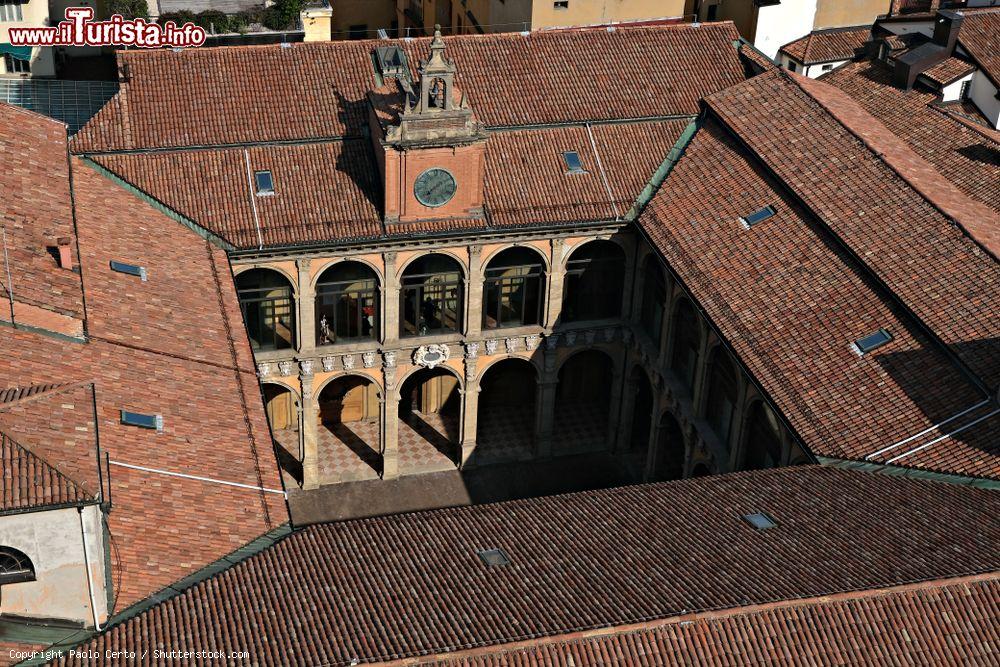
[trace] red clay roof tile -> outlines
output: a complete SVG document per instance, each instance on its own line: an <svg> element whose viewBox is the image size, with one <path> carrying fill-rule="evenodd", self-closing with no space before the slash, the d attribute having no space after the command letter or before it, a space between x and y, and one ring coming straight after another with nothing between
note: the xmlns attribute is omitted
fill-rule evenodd
<svg viewBox="0 0 1000 667"><path fill-rule="evenodd" d="M856 28L839 28L827 30L814 31L804 37L789 43L779 49L779 53L783 53L804 65L808 65L835 61L852 60L868 39L871 33L870 25Z"/></svg>

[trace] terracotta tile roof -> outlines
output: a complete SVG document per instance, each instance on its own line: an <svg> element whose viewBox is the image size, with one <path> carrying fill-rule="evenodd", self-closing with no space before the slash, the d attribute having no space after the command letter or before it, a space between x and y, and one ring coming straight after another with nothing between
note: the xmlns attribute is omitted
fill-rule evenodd
<svg viewBox="0 0 1000 667"><path fill-rule="evenodd" d="M525 667L539 665L587 665L612 664L624 667L654 665L870 664L894 663L915 664L988 664L1000 661L997 644L1000 621L1000 578L994 575L980 581L937 582L932 585L842 599L791 605L754 613L734 613L706 619L675 621L660 625L649 623L639 630L610 629L568 638L552 638L509 647L468 652L468 656L420 663L461 667Z"/></svg>
<svg viewBox="0 0 1000 667"><path fill-rule="evenodd" d="M850 251L879 279L993 392L1000 384L1000 305L993 296L1000 292L1000 263L974 243L966 232L990 249L991 237L979 239L978 231L993 224L989 209L961 196L945 179L936 178L933 169L847 96L829 85L784 72L759 76L708 98L708 105L797 196ZM795 143L787 140L788 136L800 137Z"/></svg>
<svg viewBox="0 0 1000 667"><path fill-rule="evenodd" d="M1000 87L1000 8L963 12L964 18L959 36L959 42L997 87Z"/></svg>
<svg viewBox="0 0 1000 667"><path fill-rule="evenodd" d="M384 226L380 219L381 193L368 140L224 149L188 150L94 156L94 161L152 197L238 247L277 246L343 240L372 239L390 235L442 232L458 229L517 226L611 219L626 212L687 124L687 119L575 126L494 132L487 141L486 204L489 220L456 220ZM247 160L251 171L270 169L275 183L275 195L251 199ZM577 150L588 174L567 176L562 152ZM600 175L603 166L612 194Z"/></svg>
<svg viewBox="0 0 1000 667"><path fill-rule="evenodd" d="M404 41L373 40L245 47L119 52L119 66L128 74L120 93L73 138L73 152L84 152L232 144L360 136L367 123L367 92L377 87L370 52L375 47L397 43L406 51L412 70L427 53L428 39ZM464 92L480 120L489 126L542 124L695 114L700 97L742 80L743 72L733 43L739 36L731 22L699 26L669 25L571 31L541 31L525 36L515 33L446 37L448 57L458 64L457 87Z"/></svg>
<svg viewBox="0 0 1000 667"><path fill-rule="evenodd" d="M858 50L862 48L871 35L871 26L865 26L854 28L842 28L814 31L804 37L789 43L780 48L779 52L784 54L805 65L854 59Z"/></svg>
<svg viewBox="0 0 1000 667"><path fill-rule="evenodd" d="M943 87L975 71L976 67L967 61L954 57L950 57L926 70L922 74Z"/></svg>
<svg viewBox="0 0 1000 667"><path fill-rule="evenodd" d="M927 337L866 278L863 268L836 245L821 223L803 207L716 121L710 118L697 134L638 224L780 410L803 442L817 456L858 459L922 431L980 401L982 397ZM1000 477L1000 451L981 460L981 451L971 446L957 447L972 475ZM891 344L860 358L850 347L853 341L884 326L895 337ZM747 231L738 219L769 204L777 215ZM798 131L783 134L792 146L801 141ZM774 99L789 93L778 90Z"/></svg>
<svg viewBox="0 0 1000 667"><path fill-rule="evenodd" d="M741 39L739 50L740 57L751 64L753 68L752 73L754 74L771 70L776 68L777 66L772 59L749 43Z"/></svg>
<svg viewBox="0 0 1000 667"><path fill-rule="evenodd" d="M0 512L14 511L53 505L80 503L93 499L92 495L43 459L0 431L0 459L2 467L2 480L0 480Z"/></svg>
<svg viewBox="0 0 1000 667"><path fill-rule="evenodd" d="M932 164L939 173L959 187L965 194L989 206L996 211L1000 209L1000 142L935 108L938 93L916 89L906 91L893 87L891 80L891 73L879 65L867 62L847 64L823 77L822 81L844 91L913 149L919 155Z"/></svg>
<svg viewBox="0 0 1000 667"><path fill-rule="evenodd" d="M94 387L89 384L79 384L34 394L30 397L0 404L0 432L15 443L17 448L30 456L15 456L16 449L10 448L11 458L4 458L4 477L12 473L10 492L42 499L48 496L58 496L60 502L76 499L92 499L98 497L101 489L98 457L97 426L94 403ZM35 488L27 489L31 482L27 475L31 464L39 464L39 476L35 481ZM19 508L25 505L15 502Z"/></svg>
<svg viewBox="0 0 1000 667"><path fill-rule="evenodd" d="M84 290L88 307L87 342L76 342L7 327L0 337L0 390L39 384L58 376L60 382L94 382L101 449L110 455L113 508L108 519L111 538L118 610L205 566L288 520L282 495L130 469L115 462L273 489L282 489L254 367L225 253L75 158L71 162ZM163 433L120 424L121 409L163 416ZM112 259L147 267L148 281L109 270ZM41 404L55 390L3 406ZM57 407L38 412L39 427L47 414L50 420L59 415ZM11 428L28 429L32 423L20 419ZM34 136L31 145L48 140L43 136ZM45 456L51 466L61 463Z"/></svg>
<svg viewBox="0 0 1000 667"><path fill-rule="evenodd" d="M82 320L83 310L79 274L60 267L48 248L57 246L59 238L68 238L74 262L78 262L73 224L73 217L67 172L66 124L0 102L0 153L9 156L0 172L0 226L6 233L6 253L15 300L20 304ZM6 266L0 273L0 320L10 321Z"/></svg>
<svg viewBox="0 0 1000 667"><path fill-rule="evenodd" d="M1000 566L1000 495L986 490L828 468L809 466L631 487L313 526L295 533L265 551L103 633L82 648L89 650L246 650L253 664L346 664L431 655L678 616L696 617L698 613L997 571ZM762 531L752 528L742 515L761 510L774 517L779 527ZM487 568L477 551L500 547L511 558L507 566ZM67 655L59 664L83 664ZM852 630L846 629L842 641L851 642Z"/></svg>

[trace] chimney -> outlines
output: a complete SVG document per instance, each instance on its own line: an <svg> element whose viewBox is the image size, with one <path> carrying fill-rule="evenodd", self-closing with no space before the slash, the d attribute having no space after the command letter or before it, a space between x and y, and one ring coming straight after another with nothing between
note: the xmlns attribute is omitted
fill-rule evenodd
<svg viewBox="0 0 1000 667"><path fill-rule="evenodd" d="M58 261L61 268L69 270L73 270L73 265L71 243L72 239L69 237L59 237L57 240Z"/></svg>
<svg viewBox="0 0 1000 667"><path fill-rule="evenodd" d="M933 42L946 48L949 55L953 53L956 42L964 19L962 15L953 11L939 11L935 17L935 21L933 37Z"/></svg>

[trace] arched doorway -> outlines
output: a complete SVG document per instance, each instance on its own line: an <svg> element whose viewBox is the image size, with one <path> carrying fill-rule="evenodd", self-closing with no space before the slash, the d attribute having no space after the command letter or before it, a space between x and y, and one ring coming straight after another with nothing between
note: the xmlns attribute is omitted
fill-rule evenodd
<svg viewBox="0 0 1000 667"><path fill-rule="evenodd" d="M542 314L545 273L542 256L534 249L526 247L513 247L500 252L488 262L485 272L482 327L486 329L535 325L542 322Z"/></svg>
<svg viewBox="0 0 1000 667"><path fill-rule="evenodd" d="M645 469L651 432L654 397L651 385L645 372L638 366L633 369L629 379L628 388L632 393L632 404L629 433L626 453L629 459L630 466L637 477L641 478Z"/></svg>
<svg viewBox="0 0 1000 667"><path fill-rule="evenodd" d="M689 392L693 392L694 388L695 375L698 365L701 336L698 316L690 302L686 299L680 299L675 308L673 318L673 347L671 357L671 367Z"/></svg>
<svg viewBox="0 0 1000 667"><path fill-rule="evenodd" d="M238 274L235 279L236 288L241 310L253 350L262 351L295 348L295 306L292 285L279 271L261 268L249 270Z"/></svg>
<svg viewBox="0 0 1000 667"><path fill-rule="evenodd" d="M291 476L296 484L302 484L302 467L299 437L299 403L294 392L282 385L274 383L264 383L261 387L268 419L274 440L278 446L276 450L279 466L286 473Z"/></svg>
<svg viewBox="0 0 1000 667"><path fill-rule="evenodd" d="M318 394L318 463L320 484L371 479L378 477L382 470L379 429L380 401L378 386L371 380L363 376L349 375L336 378L325 385Z"/></svg>
<svg viewBox="0 0 1000 667"><path fill-rule="evenodd" d="M708 391L705 409L705 417L722 444L728 448L737 401L738 393L738 377L737 372L728 352L721 345L716 347L712 355L708 383Z"/></svg>
<svg viewBox="0 0 1000 667"><path fill-rule="evenodd" d="M334 344L340 342L376 338L378 329L379 293L378 277L373 269L361 262L346 261L335 264L324 271L317 281L315 303L316 341L318 345Z"/></svg>
<svg viewBox="0 0 1000 667"><path fill-rule="evenodd" d="M572 253L567 263L561 319L566 322L572 322L616 318L621 315L625 265L625 254L621 247L612 241L598 240L586 243Z"/></svg>
<svg viewBox="0 0 1000 667"><path fill-rule="evenodd" d="M609 442L608 434L611 387L614 380L612 359L604 352L597 350L587 350L571 356L560 369L556 394L555 429L553 436L553 452L561 454L606 450Z"/></svg>
<svg viewBox="0 0 1000 667"><path fill-rule="evenodd" d="M463 273L461 265L452 257L442 254L430 254L418 258L409 264L403 273L400 294L400 334L405 337L440 334L459 331L461 327L463 292Z"/></svg>
<svg viewBox="0 0 1000 667"><path fill-rule="evenodd" d="M536 413L537 372L532 362L519 358L510 358L495 363L488 368L481 379L478 410L475 459L477 463L512 460L528 457L533 453L533 438Z"/></svg>
<svg viewBox="0 0 1000 667"><path fill-rule="evenodd" d="M459 379L445 368L428 369L424 368L412 373L405 381L400 389L398 444L399 473L404 474L424 473L454 469L459 458L460 440L459 422L461 403Z"/></svg>
<svg viewBox="0 0 1000 667"><path fill-rule="evenodd" d="M744 440L744 455L743 469L748 470L757 470L777 467L781 460L781 447L780 430L777 418L767 405L762 401L758 400L751 406L746 426L746 434Z"/></svg>
<svg viewBox="0 0 1000 667"><path fill-rule="evenodd" d="M665 412L661 417L658 425L657 434L656 457L652 481L662 481L682 479L685 456L685 445L682 431L679 424L672 414Z"/></svg>

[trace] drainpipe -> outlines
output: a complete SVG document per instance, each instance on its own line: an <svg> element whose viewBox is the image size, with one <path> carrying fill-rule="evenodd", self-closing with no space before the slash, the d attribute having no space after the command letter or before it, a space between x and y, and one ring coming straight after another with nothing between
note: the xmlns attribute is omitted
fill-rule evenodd
<svg viewBox="0 0 1000 667"><path fill-rule="evenodd" d="M87 545L88 539L83 513L85 507L78 507L82 539L86 573L92 613L95 629L96 632L101 630L96 607L96 603L90 565L88 549Z"/></svg>

